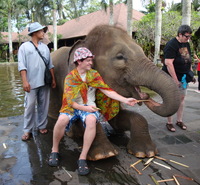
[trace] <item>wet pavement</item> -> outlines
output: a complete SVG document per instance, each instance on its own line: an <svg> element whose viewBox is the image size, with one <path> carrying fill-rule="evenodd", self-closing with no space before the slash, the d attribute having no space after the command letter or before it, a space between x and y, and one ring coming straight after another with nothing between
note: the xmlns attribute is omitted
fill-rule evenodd
<svg viewBox="0 0 200 185"><path fill-rule="evenodd" d="M33 137L30 141L26 142L21 141L21 137L23 124L23 116L19 116L4 118L0 118L0 184L5 185L59 185L63 184L72 185L101 185L99 184L108 185L139 185L156 184L149 175L152 175L157 181L165 179L172 179L175 174L183 177L175 177L181 185L200 185L200 133L200 94L196 93L197 85L191 84L188 90L185 107L184 121L189 128L185 131L175 126L177 132L173 133L168 131L165 125L166 119L159 116L150 111L146 106L137 106L132 109L139 112L149 121L149 128L152 139L157 146L159 152L159 156L167 160L154 159L147 168L143 170L144 164L148 158L134 166L143 174L139 175L130 165L140 160L127 153L126 146L128 140L129 132L124 135L116 135L109 138L118 151L118 156L94 162L88 162L91 172L88 176L78 176L76 171L77 167L77 160L80 153L81 142L78 140L74 140L65 136L61 143L60 151L62 160L59 167L49 167L47 163L48 156L51 150L52 140L52 132L55 121L49 117L49 125L48 123L49 133L46 135L42 135L35 132ZM178 184L174 181L160 182L160 184L167 184L171 185ZM169 153L178 154L182 156L169 155ZM158 165L160 164L165 165L165 167ZM185 179L186 176L190 178ZM179 163L174 163L174 161Z"/></svg>

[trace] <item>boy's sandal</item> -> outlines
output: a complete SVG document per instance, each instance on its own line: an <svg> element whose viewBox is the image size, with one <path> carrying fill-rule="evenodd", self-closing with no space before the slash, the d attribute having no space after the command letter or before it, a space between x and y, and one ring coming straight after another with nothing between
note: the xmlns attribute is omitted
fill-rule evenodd
<svg viewBox="0 0 200 185"><path fill-rule="evenodd" d="M77 164L78 162L78 174L81 175L86 175L90 172L87 164L86 160L80 159L82 160L78 160Z"/></svg>
<svg viewBox="0 0 200 185"><path fill-rule="evenodd" d="M31 133L24 133L21 138L22 141L26 141L31 139L32 135Z"/></svg>
<svg viewBox="0 0 200 185"><path fill-rule="evenodd" d="M180 127L181 129L186 130L187 128L187 127L183 122L179 122L177 121L176 125Z"/></svg>
<svg viewBox="0 0 200 185"><path fill-rule="evenodd" d="M43 135L48 133L48 130L46 129L41 129L39 130L40 134L44 134Z"/></svg>
<svg viewBox="0 0 200 185"><path fill-rule="evenodd" d="M169 131L174 132L175 132L175 128L174 128L173 124L168 124L167 122L166 126Z"/></svg>
<svg viewBox="0 0 200 185"><path fill-rule="evenodd" d="M59 153L55 152L52 152L49 157L49 161L48 162L49 166L55 167L59 165L59 162L60 158Z"/></svg>

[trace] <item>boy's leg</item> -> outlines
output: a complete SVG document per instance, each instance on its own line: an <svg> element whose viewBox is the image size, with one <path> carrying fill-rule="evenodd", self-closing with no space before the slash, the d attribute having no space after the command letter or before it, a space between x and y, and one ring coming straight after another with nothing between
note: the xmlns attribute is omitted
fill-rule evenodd
<svg viewBox="0 0 200 185"><path fill-rule="evenodd" d="M64 114L61 114L58 119L54 127L53 134L53 143L52 152L57 152L58 154L59 150L59 145L60 141L64 135L66 126L68 125L70 119L68 115Z"/></svg>
<svg viewBox="0 0 200 185"><path fill-rule="evenodd" d="M86 160L87 155L93 141L96 135L96 117L94 115L90 114L86 117L85 122L86 126L83 139L83 146L82 151L80 155L79 159L83 159Z"/></svg>

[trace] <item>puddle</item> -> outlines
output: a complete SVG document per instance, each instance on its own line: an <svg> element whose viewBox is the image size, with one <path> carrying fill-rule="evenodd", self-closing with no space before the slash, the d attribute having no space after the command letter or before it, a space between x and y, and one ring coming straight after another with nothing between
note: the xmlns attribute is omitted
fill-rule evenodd
<svg viewBox="0 0 200 185"><path fill-rule="evenodd" d="M15 64L4 65L0 65L0 111L0 117L7 117L12 116L19 115L23 114L24 107L23 106L24 96L24 92L22 86L21 78L19 73L17 69L17 62L16 64L14 63Z"/></svg>
<svg viewBox="0 0 200 185"><path fill-rule="evenodd" d="M160 139L163 143L171 145L178 144L185 144L193 141L184 135L170 136L168 135Z"/></svg>

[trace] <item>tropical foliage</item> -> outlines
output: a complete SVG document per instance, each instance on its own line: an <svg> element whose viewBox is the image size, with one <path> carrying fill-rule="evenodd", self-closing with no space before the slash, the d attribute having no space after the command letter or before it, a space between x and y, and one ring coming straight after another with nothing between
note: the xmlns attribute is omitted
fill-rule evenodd
<svg viewBox="0 0 200 185"><path fill-rule="evenodd" d="M146 55L150 58L152 58L153 53L152 48L154 47L155 25L155 13L153 12L154 13L150 13L143 17L141 21L135 22L133 23L133 27L138 30L137 31L135 37L136 37L136 41L142 46L144 50ZM162 14L162 28L161 33L162 31L161 45L161 49L166 43L166 42L170 40L171 38L176 36L178 27L181 25L182 17L180 12L176 11L169 11ZM194 35L195 31L199 28L200 16L200 12L192 11L191 26L194 30L192 39L194 40ZM162 50L161 53L162 55Z"/></svg>

